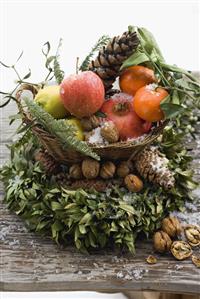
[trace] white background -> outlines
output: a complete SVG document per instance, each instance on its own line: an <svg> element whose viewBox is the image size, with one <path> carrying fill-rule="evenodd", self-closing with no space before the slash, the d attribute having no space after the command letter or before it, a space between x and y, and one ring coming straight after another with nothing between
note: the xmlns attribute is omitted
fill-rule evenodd
<svg viewBox="0 0 200 299"><path fill-rule="evenodd" d="M20 73L26 73L29 66L31 69L35 83L44 79L43 58L41 54L41 47L48 40L52 45L52 51L56 48L59 38L63 37L63 43L61 65L67 75L75 72L76 59L77 55L82 60L99 37L103 34L107 34L111 36L117 35L123 33L130 24L148 28L155 36L167 62L191 70L199 70L200 66L199 53L200 53L199 36L200 21L199 8L199 1L194 1L190 0L186 1L121 1L94 1L49 1L37 1L20 1L0 0L0 60L12 65L22 50L24 50L23 58L19 64L19 69ZM6 70L0 66L0 72L1 76L0 85L0 90L8 90L12 87L15 76L7 68ZM55 293L51 298L99 298L92 294L65 294ZM1 299L7 299L22 298L22 294L0 294ZM121 295L104 295L102 294L100 298L122 298ZM36 298L50 298L47 294L38 294ZM32 298L30 294L23 294L28 298Z"/></svg>
<svg viewBox="0 0 200 299"><path fill-rule="evenodd" d="M95 0L91 1L37 0L33 1L27 0L0 0L1 5L0 26L1 45L0 46L0 59L8 64L13 64L23 49L24 55L18 66L20 73L26 73L30 67L33 75L32 80L36 82L43 80L45 75L43 65L44 59L41 53L41 49L43 44L48 40L52 45L54 51L61 36L63 41L61 64L66 74L75 73L76 57L80 57L80 61L85 57L93 45L102 34L107 34L111 36L117 35L123 33L130 24L146 27L154 34L163 52L167 62L191 70L199 70L200 66L199 55L200 51L199 40L199 30L200 26L199 15L199 1L187 0L173 1L142 1L113 1L99 1ZM0 67L1 74L0 91L11 88L15 77L13 73Z"/></svg>

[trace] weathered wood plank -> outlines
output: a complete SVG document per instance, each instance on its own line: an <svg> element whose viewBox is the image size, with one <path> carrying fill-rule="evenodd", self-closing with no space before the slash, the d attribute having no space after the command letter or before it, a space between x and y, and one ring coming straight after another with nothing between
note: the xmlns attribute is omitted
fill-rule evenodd
<svg viewBox="0 0 200 299"><path fill-rule="evenodd" d="M1 184L0 189L0 238L1 252L0 267L1 271L0 284L0 290L9 291L55 291L78 290L118 291L129 290L153 290L165 292L183 293L194 294L200 293L200 271L188 260L182 262L178 262L169 255L156 255L158 258L158 263L154 265L149 265L145 263L145 259L148 255L153 253L151 241L141 240L136 243L136 256L122 254L105 250L104 251L94 252L90 255L84 255L76 251L74 247L60 248L47 238L28 232L23 222L17 216L10 212L2 202L3 196L3 188ZM11 136L14 130L13 127L8 127L7 115L12 114L14 107L5 110L1 120L0 165L8 158L8 151L4 144L11 141ZM190 144L195 158L194 163L197 178L200 178L200 144L196 142ZM194 210L188 211L188 218L195 218L200 224L200 220L197 216L200 209L200 189L197 193L199 200L197 204L197 211ZM199 254L199 249L194 250Z"/></svg>

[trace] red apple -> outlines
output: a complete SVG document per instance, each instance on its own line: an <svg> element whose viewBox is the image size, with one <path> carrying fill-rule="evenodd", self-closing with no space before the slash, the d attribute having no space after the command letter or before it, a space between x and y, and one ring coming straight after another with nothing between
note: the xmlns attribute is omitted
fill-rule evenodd
<svg viewBox="0 0 200 299"><path fill-rule="evenodd" d="M91 115L98 111L104 102L105 92L104 86L101 80L94 72L90 71L86 71L78 74L74 74L63 80L60 86L60 92L63 103L65 108L73 115L79 118L86 117Z"/></svg>
<svg viewBox="0 0 200 299"><path fill-rule="evenodd" d="M151 127L151 123L143 120L139 117L137 115L134 111L132 105L132 103L133 97L129 95L124 93L120 93L115 95L104 103L101 109L102 112L106 114L108 119L114 122L116 126L118 129L121 141L122 140L126 140L130 138L136 138L143 135L143 134L148 132L149 131Z"/></svg>

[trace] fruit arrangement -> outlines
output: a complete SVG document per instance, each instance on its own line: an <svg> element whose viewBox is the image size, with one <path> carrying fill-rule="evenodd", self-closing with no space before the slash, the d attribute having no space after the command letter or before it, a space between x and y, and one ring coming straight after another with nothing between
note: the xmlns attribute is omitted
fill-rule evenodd
<svg viewBox="0 0 200 299"><path fill-rule="evenodd" d="M21 77L15 65L0 64L14 70L18 77L17 85L11 93L1 92L6 100L2 107L14 100L18 106L19 114L11 119L11 123L20 116L22 121L18 132L20 136L18 141L11 146L11 151L15 152L9 165L2 167L1 175L6 191L5 199L11 209L22 215L32 229L47 234L51 233L56 242L73 240L78 249L87 250L91 247L103 247L114 241L114 245L124 246L133 252L136 235L141 231L149 234L158 229L164 216L171 210L182 208L186 199L190 198L190 192L196 185L188 168L190 158L182 146L181 140L188 133L195 135L195 124L198 119L195 109L199 104L199 82L189 72L166 63L152 34L145 29L130 26L127 32L113 38L102 36L89 54L77 69L75 74L65 76L60 66L59 60L61 40L55 55L50 55L50 44L46 42L42 51L46 60L45 67L49 70L45 80L39 83L26 82L31 73ZM12 184L13 176L21 177L19 186L14 190ZM21 191L28 182L27 196ZM19 173L26 163L28 171ZM43 198L48 200L48 208L44 206ZM28 205L28 197L32 200L32 205ZM37 205L38 197L42 201ZM97 51L96 59L92 58Z"/></svg>

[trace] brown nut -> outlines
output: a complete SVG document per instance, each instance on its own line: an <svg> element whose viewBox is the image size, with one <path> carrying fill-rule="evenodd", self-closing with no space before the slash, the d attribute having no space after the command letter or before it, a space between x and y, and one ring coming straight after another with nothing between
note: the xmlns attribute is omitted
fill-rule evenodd
<svg viewBox="0 0 200 299"><path fill-rule="evenodd" d="M104 179L108 179L113 178L113 177L115 173L116 167L113 162L108 161L104 163L103 163L100 170L100 176Z"/></svg>
<svg viewBox="0 0 200 299"><path fill-rule="evenodd" d="M153 238L154 248L156 251L161 253L169 251L172 243L172 241L170 237L166 232L162 231L158 231L154 234Z"/></svg>
<svg viewBox="0 0 200 299"><path fill-rule="evenodd" d="M117 175L122 178L126 177L131 171L133 167L132 162L130 161L124 161L120 162L120 163L117 168Z"/></svg>
<svg viewBox="0 0 200 299"><path fill-rule="evenodd" d="M157 262L157 258L154 256L150 255L146 258L146 262L149 264L156 264Z"/></svg>
<svg viewBox="0 0 200 299"><path fill-rule="evenodd" d="M80 120L82 127L84 131L90 131L95 128L99 126L100 124L100 120L97 116L93 115L89 117L85 117Z"/></svg>
<svg viewBox="0 0 200 299"><path fill-rule="evenodd" d="M164 218L162 222L162 230L166 232L169 236L173 238L174 236L175 238L175 236L180 234L182 229L181 230L181 225L179 221L176 217L170 216L165 218Z"/></svg>
<svg viewBox="0 0 200 299"><path fill-rule="evenodd" d="M73 164L69 169L69 173L70 177L74 179L78 179L82 178L82 172L81 165L79 164Z"/></svg>
<svg viewBox="0 0 200 299"><path fill-rule="evenodd" d="M189 244L193 247L200 245L200 227L199 227L195 225L188 225L184 228L184 232Z"/></svg>
<svg viewBox="0 0 200 299"><path fill-rule="evenodd" d="M114 143L118 141L119 139L119 133L117 128L113 122L111 121L107 121L109 122L106 122L102 125L101 130L101 135L104 139L110 143Z"/></svg>
<svg viewBox="0 0 200 299"><path fill-rule="evenodd" d="M90 179L96 178L98 176L99 172L100 166L99 162L96 161L90 158L85 159L82 163L82 172L85 178Z"/></svg>
<svg viewBox="0 0 200 299"><path fill-rule="evenodd" d="M176 259L179 260L183 260L191 256L192 254L192 250L190 246L187 242L183 241L174 241L172 244L171 248L171 252Z"/></svg>
<svg viewBox="0 0 200 299"><path fill-rule="evenodd" d="M128 190L132 192L137 192L141 191L143 187L143 183L141 179L135 175L131 174L130 174L125 177L124 182Z"/></svg>

